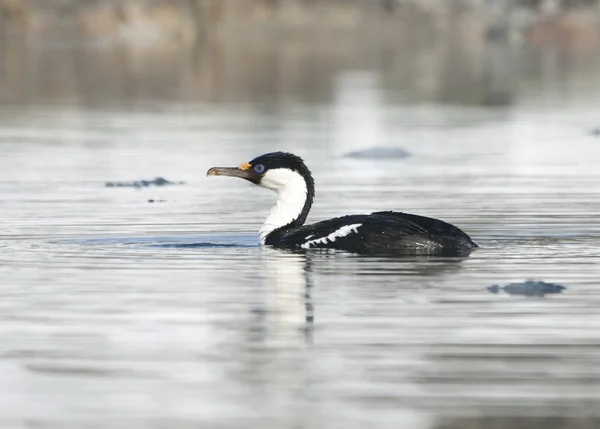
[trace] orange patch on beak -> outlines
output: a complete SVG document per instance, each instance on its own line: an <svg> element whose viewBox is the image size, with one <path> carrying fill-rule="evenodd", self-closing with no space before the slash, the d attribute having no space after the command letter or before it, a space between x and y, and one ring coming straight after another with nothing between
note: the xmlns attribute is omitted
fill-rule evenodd
<svg viewBox="0 0 600 429"><path fill-rule="evenodd" d="M241 164L239 167L239 169L244 170L248 170L252 168L252 165L249 163L248 162Z"/></svg>

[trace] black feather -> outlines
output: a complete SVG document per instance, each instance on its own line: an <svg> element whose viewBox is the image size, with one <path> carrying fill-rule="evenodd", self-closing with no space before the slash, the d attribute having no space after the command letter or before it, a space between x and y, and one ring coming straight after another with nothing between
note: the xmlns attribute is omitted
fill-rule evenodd
<svg viewBox="0 0 600 429"><path fill-rule="evenodd" d="M305 226L293 228L276 230L267 237L266 244L286 248L301 248L311 241L310 248L328 248L366 254L389 253L441 255L447 256L468 254L478 245L471 240L469 236L455 226L433 218L397 212L378 212L368 215L351 215L332 219ZM337 237L333 240L315 242L337 231L343 227L351 224L362 224L355 230L342 237Z"/></svg>

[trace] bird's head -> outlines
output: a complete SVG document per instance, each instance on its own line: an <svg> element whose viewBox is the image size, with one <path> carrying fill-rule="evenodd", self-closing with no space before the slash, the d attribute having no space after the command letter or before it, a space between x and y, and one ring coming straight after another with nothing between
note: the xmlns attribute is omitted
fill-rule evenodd
<svg viewBox="0 0 600 429"><path fill-rule="evenodd" d="M238 167L215 167L208 169L207 176L228 176L241 178L247 180L256 185L282 193L288 190L300 188L304 188L306 194L314 195L314 182L310 171L301 158L291 153L279 152L274 152L259 156L248 162L243 163Z"/></svg>
<svg viewBox="0 0 600 429"><path fill-rule="evenodd" d="M208 170L207 176L228 176L241 178L259 186L275 191L278 195L277 202L261 228L259 234L263 243L277 230L282 231L287 228L298 227L304 224L312 204L314 196L314 182L310 171L306 166L301 158L290 153L280 152L274 152L259 156L248 162L242 164L238 167L214 167Z"/></svg>

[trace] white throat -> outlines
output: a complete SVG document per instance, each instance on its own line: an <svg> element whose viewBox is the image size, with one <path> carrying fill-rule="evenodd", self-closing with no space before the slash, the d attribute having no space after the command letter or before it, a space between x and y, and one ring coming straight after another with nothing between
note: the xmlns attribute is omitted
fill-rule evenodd
<svg viewBox="0 0 600 429"><path fill-rule="evenodd" d="M273 190L277 193L277 200L270 213L260 229L259 234L261 243L264 245L267 235L275 230L290 223L299 217L301 213L307 198L307 186L303 177L298 173L289 169L272 169L267 171L260 182L260 186Z"/></svg>

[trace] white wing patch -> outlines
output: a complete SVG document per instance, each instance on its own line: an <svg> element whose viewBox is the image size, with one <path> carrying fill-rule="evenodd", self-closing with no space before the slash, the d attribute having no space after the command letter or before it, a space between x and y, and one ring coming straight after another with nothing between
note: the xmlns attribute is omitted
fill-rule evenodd
<svg viewBox="0 0 600 429"><path fill-rule="evenodd" d="M357 229L363 224L360 223L356 224L346 225L326 236L316 239L310 240L300 246L306 249L310 248L314 244L327 244L328 242L332 243L336 241L336 239L347 236L351 233L358 233ZM309 235L311 236L305 237L308 239L314 235Z"/></svg>

